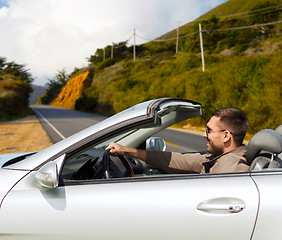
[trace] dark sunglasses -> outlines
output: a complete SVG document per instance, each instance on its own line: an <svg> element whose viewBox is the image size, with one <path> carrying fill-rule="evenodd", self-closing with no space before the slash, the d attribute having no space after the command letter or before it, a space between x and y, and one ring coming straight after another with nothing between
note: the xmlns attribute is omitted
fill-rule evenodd
<svg viewBox="0 0 282 240"><path fill-rule="evenodd" d="M207 131L205 131L207 135L211 133L218 132L220 132L229 131L232 135L232 131L231 133L230 131L225 129L226 130L211 130L207 125L206 130Z"/></svg>

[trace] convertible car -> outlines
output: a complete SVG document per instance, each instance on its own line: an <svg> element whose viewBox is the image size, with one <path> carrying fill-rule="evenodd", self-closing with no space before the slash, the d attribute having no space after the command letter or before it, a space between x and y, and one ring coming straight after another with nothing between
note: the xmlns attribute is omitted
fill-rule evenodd
<svg viewBox="0 0 282 240"><path fill-rule="evenodd" d="M144 163L138 159L127 156L118 158L110 156L107 147L110 142L114 141L126 146L154 151L164 151L166 146L163 140L153 136L158 132L176 123L202 114L201 103L182 99L164 98L142 103L96 124L37 153L0 154L0 239L14 239L49 239L96 239L100 240L127 239L160 239L165 240L178 239L235 239L281 239L282 230L279 218L282 214L282 165L281 156L282 146L281 127L275 130L266 129L255 134L248 144L247 159L250 165L249 171L241 173L209 174L178 174L162 171Z"/></svg>

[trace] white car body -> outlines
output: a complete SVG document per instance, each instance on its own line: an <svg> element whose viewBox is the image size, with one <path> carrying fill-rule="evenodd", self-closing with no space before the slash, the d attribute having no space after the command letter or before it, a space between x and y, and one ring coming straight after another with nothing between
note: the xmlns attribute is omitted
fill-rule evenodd
<svg viewBox="0 0 282 240"><path fill-rule="evenodd" d="M213 174L173 174L161 173L150 175L143 172L132 177L126 177L126 171L118 164L118 160L113 160L123 177L115 177L108 179L92 179L88 176L83 179L83 174L79 174L79 179L74 179L89 160L93 161L95 154L97 165L108 142L113 140L126 146L138 147L155 133L177 122L201 115L201 104L187 100L166 98L145 102L105 120L37 153L28 153L26 159L23 154L5 154L0 156L0 238L5 239L49 239L96 239L100 240L109 239L160 239L164 240L178 239L281 239L282 231L279 223L280 215L282 216L282 168L271 169L239 173ZM84 161L79 169L73 170L75 164L81 164L80 159ZM139 165L139 170L149 166ZM275 135L279 144L280 138ZM138 160L130 159L131 163Z"/></svg>

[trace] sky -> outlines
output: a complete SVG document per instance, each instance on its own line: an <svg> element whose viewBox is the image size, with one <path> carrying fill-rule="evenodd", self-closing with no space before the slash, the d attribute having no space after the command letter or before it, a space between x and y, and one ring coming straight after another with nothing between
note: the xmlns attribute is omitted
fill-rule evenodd
<svg viewBox="0 0 282 240"><path fill-rule="evenodd" d="M96 53L96 49L128 40L132 36L134 29L138 35L148 39L154 39L182 25L192 21L227 0L106 0L0 0L0 57L6 57L8 62L13 61L19 64L25 65L34 78L33 84L44 86L59 71L65 69L69 74L75 69L88 66L87 58ZM136 37L136 44L146 43L144 39ZM130 39L128 46L133 45L133 38Z"/></svg>

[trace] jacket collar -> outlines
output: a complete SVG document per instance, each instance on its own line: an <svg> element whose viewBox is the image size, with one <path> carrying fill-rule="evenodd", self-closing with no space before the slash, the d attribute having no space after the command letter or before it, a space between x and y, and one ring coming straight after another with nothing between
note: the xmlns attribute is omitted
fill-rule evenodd
<svg viewBox="0 0 282 240"><path fill-rule="evenodd" d="M211 155L207 157L208 161L203 163L202 163L204 167L205 171L205 173L209 173L211 168L212 168L219 158L220 158L225 155L232 153L236 155L241 155L246 156L246 148L244 144L230 151L217 156L215 156Z"/></svg>

